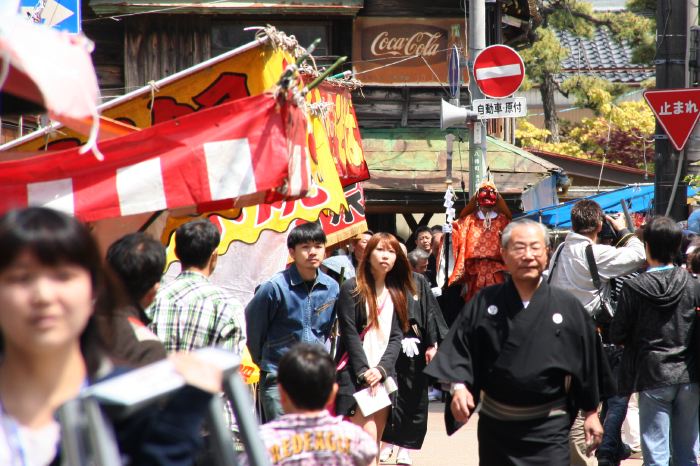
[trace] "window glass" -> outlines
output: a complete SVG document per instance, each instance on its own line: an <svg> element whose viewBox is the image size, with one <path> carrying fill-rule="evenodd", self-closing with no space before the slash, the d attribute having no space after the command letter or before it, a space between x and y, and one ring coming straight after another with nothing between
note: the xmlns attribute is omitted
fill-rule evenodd
<svg viewBox="0 0 700 466"><path fill-rule="evenodd" d="M254 41L255 31L245 31L245 27L258 26L269 24L284 32L289 36L294 35L301 46L306 48L317 38L321 38L321 42L317 47L314 53L315 56L326 56L331 55L329 46L330 42L330 23L326 21L310 21L306 20L297 22L283 21L271 21L262 20L236 21L217 21L212 24L212 36L211 40L212 56L218 55L245 44Z"/></svg>

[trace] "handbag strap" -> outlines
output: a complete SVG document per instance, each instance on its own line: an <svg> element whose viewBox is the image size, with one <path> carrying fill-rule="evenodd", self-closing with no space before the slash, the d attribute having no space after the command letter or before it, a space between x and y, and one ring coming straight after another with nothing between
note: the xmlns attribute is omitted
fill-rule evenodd
<svg viewBox="0 0 700 466"><path fill-rule="evenodd" d="M586 247L585 251L587 262L588 262L589 270L593 283L596 289L601 290L601 282L593 252L593 246L594 245L590 244Z"/></svg>
<svg viewBox="0 0 700 466"><path fill-rule="evenodd" d="M552 268L547 278L547 284L549 284L550 283L560 255L562 251L565 244L565 242L564 242L559 245L559 246L555 254L553 262Z"/></svg>
<svg viewBox="0 0 700 466"><path fill-rule="evenodd" d="M342 355L336 367L336 371L340 371L344 369L347 365L349 361L349 354L346 350ZM362 343L366 334L371 328L371 323L367 323L367 324L359 334L359 338ZM378 317L384 308L384 304L386 301L386 299L391 299L390 296L387 296L381 306L378 307Z"/></svg>

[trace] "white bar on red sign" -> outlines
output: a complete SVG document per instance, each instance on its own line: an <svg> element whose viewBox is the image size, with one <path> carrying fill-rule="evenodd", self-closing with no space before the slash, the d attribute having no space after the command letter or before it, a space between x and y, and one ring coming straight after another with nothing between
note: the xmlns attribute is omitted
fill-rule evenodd
<svg viewBox="0 0 700 466"><path fill-rule="evenodd" d="M246 138L241 138L221 141L209 142L203 144L211 197L214 201L230 198L235 198L239 196L254 193L256 189L254 168L249 143Z"/></svg>
<svg viewBox="0 0 700 466"><path fill-rule="evenodd" d="M508 65L498 66L486 68L481 68L476 70L476 79L481 80L513 76L519 76L522 72L519 64L512 64Z"/></svg>
<svg viewBox="0 0 700 466"><path fill-rule="evenodd" d="M65 178L50 181L31 183L26 184L28 205L39 205L73 215L75 211L74 197L73 192L73 183L71 178Z"/></svg>
<svg viewBox="0 0 700 466"><path fill-rule="evenodd" d="M135 164L116 169L116 186L122 215L130 215L150 211L167 210L167 204L160 158L156 157Z"/></svg>
<svg viewBox="0 0 700 466"><path fill-rule="evenodd" d="M472 104L472 110L477 112L477 119L490 119L499 118L522 117L527 116L527 106L525 97L514 97L516 98L492 99L475 99Z"/></svg>

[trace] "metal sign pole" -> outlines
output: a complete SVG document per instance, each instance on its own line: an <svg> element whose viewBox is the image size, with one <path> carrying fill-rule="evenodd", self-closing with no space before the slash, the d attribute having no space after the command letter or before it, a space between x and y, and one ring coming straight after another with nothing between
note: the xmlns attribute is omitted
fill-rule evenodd
<svg viewBox="0 0 700 466"><path fill-rule="evenodd" d="M214 396L209 404L207 418L207 425L209 429L209 440L212 447L211 450L213 454L213 460L216 466L226 466L238 464L237 456L234 444L228 424L223 415L225 411L224 402L220 396Z"/></svg>
<svg viewBox="0 0 700 466"><path fill-rule="evenodd" d="M122 461L121 456L117 444L117 440L111 422L102 410L98 401L90 396L82 400L87 426L88 439L94 458L94 464L101 466L122 466Z"/></svg>
<svg viewBox="0 0 700 466"><path fill-rule="evenodd" d="M85 466L88 462L86 441L83 434L85 429L85 419L83 413L81 400L77 399L73 399L66 402L57 410L56 415L61 427L61 466Z"/></svg>
<svg viewBox="0 0 700 466"><path fill-rule="evenodd" d="M485 0L469 0L469 54L468 65L471 72L471 78L469 82L469 87L472 103L476 99L483 99L483 95L477 84L473 70L475 57L485 48L485 33ZM486 132L480 121L472 121L469 126L469 198L475 194L478 185L483 178L485 173L484 161L486 157Z"/></svg>
<svg viewBox="0 0 700 466"><path fill-rule="evenodd" d="M446 195L451 190L452 184L452 165L453 147L455 136L449 133L446 137L446 152L447 156L446 169ZM445 278L444 288L447 288L447 284L449 279L449 261L450 253L451 233L444 233L443 247L443 251ZM450 214L450 209L452 208L452 204L449 199L445 199L446 215L446 224L450 226L454 219Z"/></svg>
<svg viewBox="0 0 700 466"><path fill-rule="evenodd" d="M224 378L224 391L231 403L244 446L248 457L248 464L252 466L269 466L270 462L266 449L258 432L258 425L252 411L253 403L249 394L248 390L240 376L236 371Z"/></svg>

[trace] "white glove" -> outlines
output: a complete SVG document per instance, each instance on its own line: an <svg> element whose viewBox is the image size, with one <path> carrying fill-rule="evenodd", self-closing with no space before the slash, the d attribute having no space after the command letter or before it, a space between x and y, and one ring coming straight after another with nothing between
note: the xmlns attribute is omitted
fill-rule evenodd
<svg viewBox="0 0 700 466"><path fill-rule="evenodd" d="M401 341L403 352L410 358L411 358L419 354L418 343L421 341L417 338L412 338L405 338Z"/></svg>
<svg viewBox="0 0 700 466"><path fill-rule="evenodd" d="M435 287L431 288L432 293L436 298L441 296L442 294L442 288L438 287Z"/></svg>
<svg viewBox="0 0 700 466"><path fill-rule="evenodd" d="M442 226L442 232L445 234L451 234L452 232L452 225L449 223L447 223Z"/></svg>

